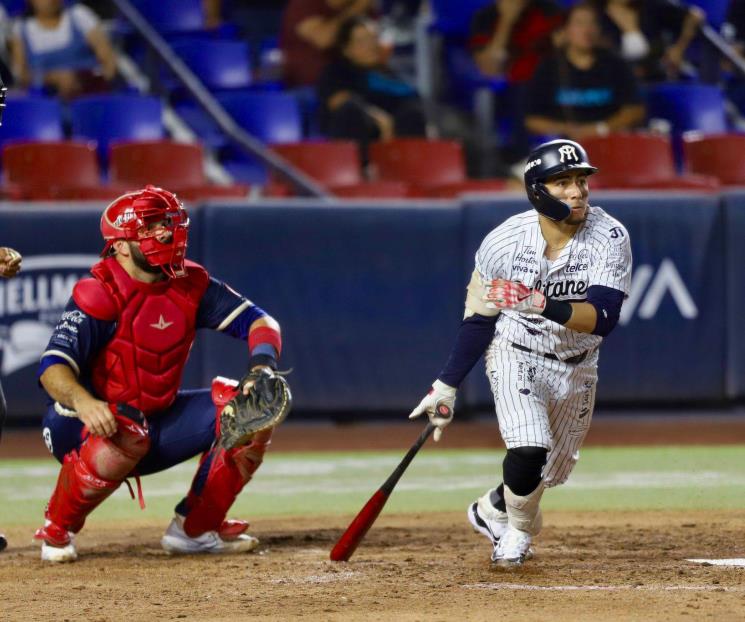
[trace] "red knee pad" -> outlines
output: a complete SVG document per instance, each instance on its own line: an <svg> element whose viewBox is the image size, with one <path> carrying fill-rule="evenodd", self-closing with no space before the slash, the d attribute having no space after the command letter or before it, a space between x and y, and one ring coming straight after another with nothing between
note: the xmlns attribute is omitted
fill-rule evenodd
<svg viewBox="0 0 745 622"><path fill-rule="evenodd" d="M114 492L150 449L150 440L145 422L141 425L127 417L116 414L117 431L110 439L90 435L83 443L79 452L72 452L66 456L54 491L47 507L46 517L56 525L72 532L77 532L83 527L86 517L104 500Z"/></svg>
<svg viewBox="0 0 745 622"><path fill-rule="evenodd" d="M200 469L206 460L211 460L206 478L198 493L194 489L196 485L196 477L187 499L187 515L184 522L184 532L191 537L196 537L208 531L219 531L228 511L243 488L250 480L263 461L263 456L270 442L273 430L259 432L248 445L227 450L216 447L203 457Z"/></svg>

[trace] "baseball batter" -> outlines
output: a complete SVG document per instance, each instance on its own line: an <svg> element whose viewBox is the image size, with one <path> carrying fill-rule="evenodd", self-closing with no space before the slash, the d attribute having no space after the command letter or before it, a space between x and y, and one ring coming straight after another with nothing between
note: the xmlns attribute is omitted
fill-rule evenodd
<svg viewBox="0 0 745 622"><path fill-rule="evenodd" d="M580 144L569 140L557 140L542 144L529 155L524 177L528 198L535 209L511 217L487 235L476 254L475 269L467 289L464 317L448 362L428 394L409 416L414 418L425 412L436 427L435 441L450 422L458 386L485 351L487 372L493 393L500 431L508 451L503 462L503 482L468 507L468 518L475 530L488 537L493 546L492 561L498 566L517 567L532 556L532 540L542 528L540 501L545 488L565 483L579 456L579 450L590 424L594 406L599 345L617 324L623 301L629 292L632 261L629 238L623 225L600 208L588 204L588 177L596 171ZM450 405L450 417L438 416L436 404Z"/></svg>

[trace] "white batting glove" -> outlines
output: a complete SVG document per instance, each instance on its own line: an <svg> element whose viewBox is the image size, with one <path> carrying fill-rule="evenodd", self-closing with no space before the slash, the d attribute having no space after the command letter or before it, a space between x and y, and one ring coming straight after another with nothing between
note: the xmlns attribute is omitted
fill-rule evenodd
<svg viewBox="0 0 745 622"><path fill-rule="evenodd" d="M409 419L414 419L426 412L430 421L436 428L433 435L434 441L437 442L441 438L443 429L452 421L453 417L456 394L457 389L450 386L438 380L436 380L428 394L424 397L416 408L409 414Z"/></svg>
<svg viewBox="0 0 745 622"><path fill-rule="evenodd" d="M486 292L483 299L487 307L501 310L508 309L528 313L541 314L546 308L546 297L541 291L529 288L522 283L500 279L496 279L486 284Z"/></svg>

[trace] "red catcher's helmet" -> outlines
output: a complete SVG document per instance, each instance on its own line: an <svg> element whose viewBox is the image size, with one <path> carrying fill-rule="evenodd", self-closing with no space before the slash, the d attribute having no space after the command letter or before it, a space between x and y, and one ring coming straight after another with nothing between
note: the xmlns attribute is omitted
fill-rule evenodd
<svg viewBox="0 0 745 622"><path fill-rule="evenodd" d="M187 245L189 222L188 215L182 204L172 192L148 184L143 190L127 193L113 201L103 212L100 223L101 232L106 244L101 254L103 257L109 253L115 240L137 241L143 254L150 265L160 267L168 277L181 277L187 275L184 264Z"/></svg>

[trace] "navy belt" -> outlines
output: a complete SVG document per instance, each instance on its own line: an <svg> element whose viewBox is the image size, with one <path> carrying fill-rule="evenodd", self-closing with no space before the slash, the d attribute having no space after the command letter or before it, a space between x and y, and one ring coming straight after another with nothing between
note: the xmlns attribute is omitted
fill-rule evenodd
<svg viewBox="0 0 745 622"><path fill-rule="evenodd" d="M548 359L560 361L571 364L579 364L583 362L592 350L588 350L579 354L566 359L561 359L553 353L546 353L542 354L537 352L534 352ZM513 348L529 353L533 353L533 351L529 348L520 344L512 342L511 344Z"/></svg>

